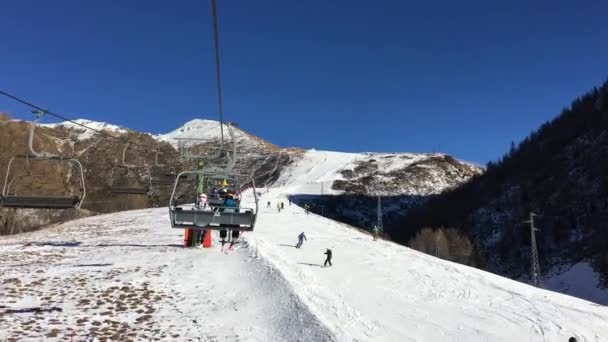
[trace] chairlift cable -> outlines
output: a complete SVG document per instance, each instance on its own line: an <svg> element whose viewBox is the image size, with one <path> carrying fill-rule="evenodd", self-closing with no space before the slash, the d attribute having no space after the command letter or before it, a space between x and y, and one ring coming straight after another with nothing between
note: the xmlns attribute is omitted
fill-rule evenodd
<svg viewBox="0 0 608 342"><path fill-rule="evenodd" d="M18 97L4 91L0 90L0 94L13 100L37 110L57 118L81 127L101 134L113 139L132 144L138 146L142 146L147 147L141 144L129 142L128 139L117 137L110 134L104 131L93 128L83 124L77 122L64 116L50 111Z"/></svg>
<svg viewBox="0 0 608 342"><path fill-rule="evenodd" d="M223 149L224 142L223 125L223 103L222 98L221 75L220 59L219 40L219 33L217 11L217 5L216 0L212 0L212 8L214 31L214 45L215 49L216 69L217 88L220 123L221 140L220 145L220 156Z"/></svg>

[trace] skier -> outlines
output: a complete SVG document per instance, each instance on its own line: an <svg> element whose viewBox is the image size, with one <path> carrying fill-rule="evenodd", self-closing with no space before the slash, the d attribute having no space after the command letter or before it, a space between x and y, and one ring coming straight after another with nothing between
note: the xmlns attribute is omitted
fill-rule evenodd
<svg viewBox="0 0 608 342"><path fill-rule="evenodd" d="M324 263L325 268L329 262L329 266L332 266L331 260L332 258L332 253L331 249L327 249L325 253L323 254L327 255L326 259Z"/></svg>
<svg viewBox="0 0 608 342"><path fill-rule="evenodd" d="M292 202L291 198L288 198L289 206L291 206Z"/></svg>
<svg viewBox="0 0 608 342"><path fill-rule="evenodd" d="M267 203L267 208L271 208L271 203L269 200Z"/></svg>
<svg viewBox="0 0 608 342"><path fill-rule="evenodd" d="M379 235L380 230L378 226L376 225L374 225L374 228L372 230L373 236L373 240L376 241Z"/></svg>
<svg viewBox="0 0 608 342"><path fill-rule="evenodd" d="M281 202L280 205L282 211L284 208L284 202Z"/></svg>
<svg viewBox="0 0 608 342"><path fill-rule="evenodd" d="M300 235L299 233L298 240L298 242L296 246L296 248L300 248L302 245L304 240L308 240L307 239L303 231Z"/></svg>
<svg viewBox="0 0 608 342"><path fill-rule="evenodd" d="M304 208L307 215L309 214L309 210L310 208L308 204L304 204Z"/></svg>
<svg viewBox="0 0 608 342"><path fill-rule="evenodd" d="M277 203L277 209L280 214L281 211L281 205L278 201Z"/></svg>

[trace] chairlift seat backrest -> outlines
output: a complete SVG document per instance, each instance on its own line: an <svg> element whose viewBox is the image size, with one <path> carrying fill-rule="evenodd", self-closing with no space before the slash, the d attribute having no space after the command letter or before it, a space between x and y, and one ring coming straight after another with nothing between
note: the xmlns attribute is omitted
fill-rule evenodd
<svg viewBox="0 0 608 342"><path fill-rule="evenodd" d="M0 196L0 207L9 208L25 208L48 209L64 209L77 208L80 202L80 198L76 196L64 197L36 196L18 196L11 195L7 196Z"/></svg>
<svg viewBox="0 0 608 342"><path fill-rule="evenodd" d="M149 193L147 188L137 187L112 187L111 189L111 193L118 194L145 194Z"/></svg>

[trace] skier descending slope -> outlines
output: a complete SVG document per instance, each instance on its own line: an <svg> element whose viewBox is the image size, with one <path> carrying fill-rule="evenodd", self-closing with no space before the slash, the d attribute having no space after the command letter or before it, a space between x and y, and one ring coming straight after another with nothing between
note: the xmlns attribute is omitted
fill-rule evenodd
<svg viewBox="0 0 608 342"><path fill-rule="evenodd" d="M325 262L324 261L324 266L327 267L328 262L330 267L331 266L332 266L331 260L332 258L332 253L331 249L327 249L325 253L323 253L327 256Z"/></svg>
<svg viewBox="0 0 608 342"><path fill-rule="evenodd" d="M304 240L308 240L307 239L303 231L298 237L298 242L296 246L296 248L300 248L302 245Z"/></svg>
<svg viewBox="0 0 608 342"><path fill-rule="evenodd" d="M373 234L373 240L376 241L379 235L380 230L378 226L376 224L372 230Z"/></svg>

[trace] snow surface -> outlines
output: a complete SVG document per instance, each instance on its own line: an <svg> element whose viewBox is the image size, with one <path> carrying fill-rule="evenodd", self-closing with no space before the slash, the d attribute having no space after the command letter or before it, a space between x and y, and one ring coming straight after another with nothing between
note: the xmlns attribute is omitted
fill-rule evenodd
<svg viewBox="0 0 608 342"><path fill-rule="evenodd" d="M335 335L338 341L567 341L569 337L576 336L581 341L605 341L608 334L608 308L573 297L537 288L493 274L433 257L387 241L373 241L368 235L350 227L313 214L306 215L300 207L288 204L287 196L305 191L320 193L319 184L335 176L336 172L356 157L351 154L311 151L279 180L280 186L263 193L261 203L272 202L271 209L262 209L256 230L248 239L254 239L258 254L273 264L283 275L310 309ZM322 268L325 248L331 248L334 253L333 267ZM308 238L301 249L295 249L296 237L303 230ZM273 207L278 200L286 203L286 209L279 214Z"/></svg>
<svg viewBox="0 0 608 342"><path fill-rule="evenodd" d="M381 174L374 176L378 180L389 177L382 176L392 171L401 170L413 164L442 154L386 153L349 153L326 151L308 150L296 164L284 171L276 184L286 187L291 194L306 195L330 195L343 194L344 191L331 189L335 180L345 180L340 171L347 170L352 170L360 164L375 160ZM367 194L390 195L427 195L441 192L455 184L431 169L432 177L415 187L402 187L395 194L380 190L374 190L373 183L367 190ZM417 167L425 167L424 164Z"/></svg>
<svg viewBox="0 0 608 342"><path fill-rule="evenodd" d="M198 119L193 119L177 129L169 133L157 135L150 135L154 138L160 141L167 142L176 148L178 147L178 139L197 139L198 143L210 142L219 140L221 136L220 123L214 120ZM75 120L75 122L97 130L101 130L113 133L123 134L128 132L128 129L108 123L82 119ZM68 121L60 123L46 124L41 125L52 128L62 126L77 132L76 139L81 140L91 139L97 132L84 128ZM250 135L239 128L234 126L231 128L237 143L247 142L257 146L261 141ZM224 124L224 137L227 141L231 141L231 136L229 131L228 124Z"/></svg>
<svg viewBox="0 0 608 342"><path fill-rule="evenodd" d="M608 305L608 291L600 287L600 277L587 262L580 262L550 277L544 281L545 288L564 293L581 298L585 298L601 304Z"/></svg>
<svg viewBox="0 0 608 342"><path fill-rule="evenodd" d="M577 298L533 287L486 272L433 257L396 244L381 240L374 242L369 235L346 225L304 211L295 205L288 205L287 196L305 191L320 193L320 185L336 176L340 169L356 158L357 154L312 151L283 173L275 187L262 190L261 204L271 201L273 207L262 206L255 231L245 235L244 248L225 254L217 244L210 250L180 248L183 231L170 229L166 208L116 213L69 222L43 231L0 239L0 292L7 295L0 297L0 341L20 333L21 339L67 340L72 331L82 340L94 329L119 340L156 338L160 340L247 341L565 341L572 335L583 341L605 341L608 334L608 308ZM332 267L323 267L325 248L332 248L334 255ZM64 310L38 313L13 312L34 307L50 310L54 305ZM300 249L294 248L297 236L303 230L308 238ZM243 194L244 205L253 205L252 191ZM279 200L285 203L286 209L279 214L274 208Z"/></svg>
<svg viewBox="0 0 608 342"><path fill-rule="evenodd" d="M171 143L174 147L178 147L178 138L185 139L193 138L194 139L200 140L200 143L215 141L219 140L221 136L220 122L214 120L200 119L195 119L188 122L179 128L169 133L155 136L156 139ZM246 141L255 141L251 136L237 127L232 127L231 129L237 142ZM223 124L224 137L227 141L231 141L231 137L228 124Z"/></svg>
<svg viewBox="0 0 608 342"><path fill-rule="evenodd" d="M267 263L250 255L251 249L240 248L225 255L216 241L215 247L208 250L181 248L183 233L170 227L166 208L111 214L72 221L50 229L20 236L0 238L0 313L0 342L15 336L23 340L78 341L91 337L92 329L106 333L111 340L214 341L297 341L301 335L312 341L334 340L333 334L314 317L293 292L291 286ZM52 311L39 314L23 312L9 313L5 311L33 309L37 307L44 309L61 308L62 312Z"/></svg>

